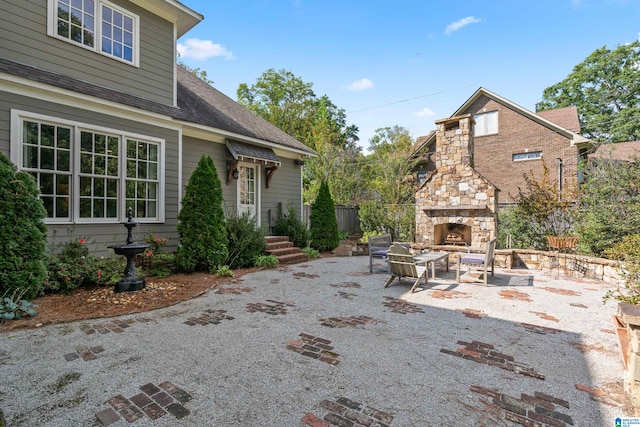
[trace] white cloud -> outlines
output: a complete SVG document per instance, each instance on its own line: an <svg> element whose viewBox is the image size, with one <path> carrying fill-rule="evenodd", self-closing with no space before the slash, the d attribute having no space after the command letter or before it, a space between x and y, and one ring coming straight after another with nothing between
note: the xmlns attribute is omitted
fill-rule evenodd
<svg viewBox="0 0 640 427"><path fill-rule="evenodd" d="M426 107L421 110L415 113L415 116L420 117L430 117L435 116L435 113L430 109Z"/></svg>
<svg viewBox="0 0 640 427"><path fill-rule="evenodd" d="M197 60L202 60L214 57L223 57L227 59L234 59L233 53L220 44L216 44L209 40L201 40L196 38L193 38L185 40L184 44L178 43L177 48L180 58L184 59L185 58Z"/></svg>
<svg viewBox="0 0 640 427"><path fill-rule="evenodd" d="M469 16L457 21L452 23L447 26L445 30L445 34L450 34L468 25L475 23L481 22L481 20L476 18L473 16Z"/></svg>
<svg viewBox="0 0 640 427"><path fill-rule="evenodd" d="M364 79L357 80L348 85L347 88L348 89L352 91L359 91L369 89L373 87L374 85L372 81L367 78L362 78Z"/></svg>

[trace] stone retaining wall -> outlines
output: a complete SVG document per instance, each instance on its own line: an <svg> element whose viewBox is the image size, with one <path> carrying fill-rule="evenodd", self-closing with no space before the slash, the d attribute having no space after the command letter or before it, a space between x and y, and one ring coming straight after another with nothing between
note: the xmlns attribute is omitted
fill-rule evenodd
<svg viewBox="0 0 640 427"><path fill-rule="evenodd" d="M579 279L588 278L602 281L616 286L624 283L620 273L620 266L619 262L601 258L550 251L546 251L519 249L500 249L495 251L495 266L499 268L516 269L520 268L539 270L550 275L558 274ZM467 248L459 246L423 246L415 245L416 249L424 248L435 251L445 251L454 254L466 252ZM450 263L456 263L455 256L450 256ZM473 250L474 253L480 253L480 250Z"/></svg>

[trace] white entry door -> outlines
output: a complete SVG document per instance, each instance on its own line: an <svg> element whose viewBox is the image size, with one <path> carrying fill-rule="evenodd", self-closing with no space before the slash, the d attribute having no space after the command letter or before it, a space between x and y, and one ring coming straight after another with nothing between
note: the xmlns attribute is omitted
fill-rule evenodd
<svg viewBox="0 0 640 427"><path fill-rule="evenodd" d="M258 205L259 177L258 170L259 166L255 165L247 165L239 164L238 191L238 213L241 214L248 211L256 220L258 224L260 220L258 216L259 210Z"/></svg>

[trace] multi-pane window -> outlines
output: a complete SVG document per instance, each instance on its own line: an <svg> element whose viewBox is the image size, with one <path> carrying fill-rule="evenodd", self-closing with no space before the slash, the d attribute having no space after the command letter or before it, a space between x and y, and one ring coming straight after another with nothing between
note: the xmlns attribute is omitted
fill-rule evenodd
<svg viewBox="0 0 640 427"><path fill-rule="evenodd" d="M57 14L56 18L57 28L57 35L88 47L94 47L95 27L95 4L94 0L57 0Z"/></svg>
<svg viewBox="0 0 640 427"><path fill-rule="evenodd" d="M126 171L126 201L127 209L132 208L134 212L134 216L138 218L152 218L156 216L158 204L159 176L159 161L158 144L128 139L127 144Z"/></svg>
<svg viewBox="0 0 640 427"><path fill-rule="evenodd" d="M128 209L133 209L135 218L151 220L162 220L163 216L161 199L162 185L161 173L162 165L162 141L151 138L133 137L122 132L93 129L85 125L63 124L48 119L21 118L16 115L21 130L19 139L14 140L12 151L16 153L12 158L19 167L33 176L38 184L49 222L112 222L123 220Z"/></svg>
<svg viewBox="0 0 640 427"><path fill-rule="evenodd" d="M69 220L70 214L71 158L71 128L57 125L32 121L24 121L22 125L22 169L29 172L35 179L41 191L41 197L49 219Z"/></svg>
<svg viewBox="0 0 640 427"><path fill-rule="evenodd" d="M480 136L498 133L498 111L492 111L490 112L477 114L473 116L475 123L474 132L474 136Z"/></svg>
<svg viewBox="0 0 640 427"><path fill-rule="evenodd" d="M49 0L50 27L49 34L78 44L106 55L117 58L137 66L137 57L138 17L117 6L110 3L106 0Z"/></svg>
<svg viewBox="0 0 640 427"><path fill-rule="evenodd" d="M540 151L534 151L530 152L516 153L512 155L512 160L514 161L518 161L529 160L538 159L542 158L542 152Z"/></svg>
<svg viewBox="0 0 640 427"><path fill-rule="evenodd" d="M118 136L82 130L80 134L80 160L79 183L79 218L118 218L118 188L119 180L118 153L120 140Z"/></svg>
<svg viewBox="0 0 640 427"><path fill-rule="evenodd" d="M102 19L102 32L101 39L102 43L101 48L104 53L123 59L128 62L133 62L134 36L134 19L115 9L103 4L101 17Z"/></svg>

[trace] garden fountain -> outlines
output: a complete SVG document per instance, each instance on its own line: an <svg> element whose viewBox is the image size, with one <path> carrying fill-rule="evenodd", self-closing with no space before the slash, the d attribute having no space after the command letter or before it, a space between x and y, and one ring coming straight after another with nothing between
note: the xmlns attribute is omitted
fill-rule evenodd
<svg viewBox="0 0 640 427"><path fill-rule="evenodd" d="M107 247L113 249L115 254L125 256L127 260L127 264L125 268L123 277L115 286L114 290L116 293L128 291L136 291L145 288L145 280L137 277L135 262L135 256L145 251L151 245L146 243L134 243L132 235L132 229L138 224L133 219L133 210L129 208L127 216L128 220L122 223L127 229L128 233L126 243L127 244L113 245Z"/></svg>

